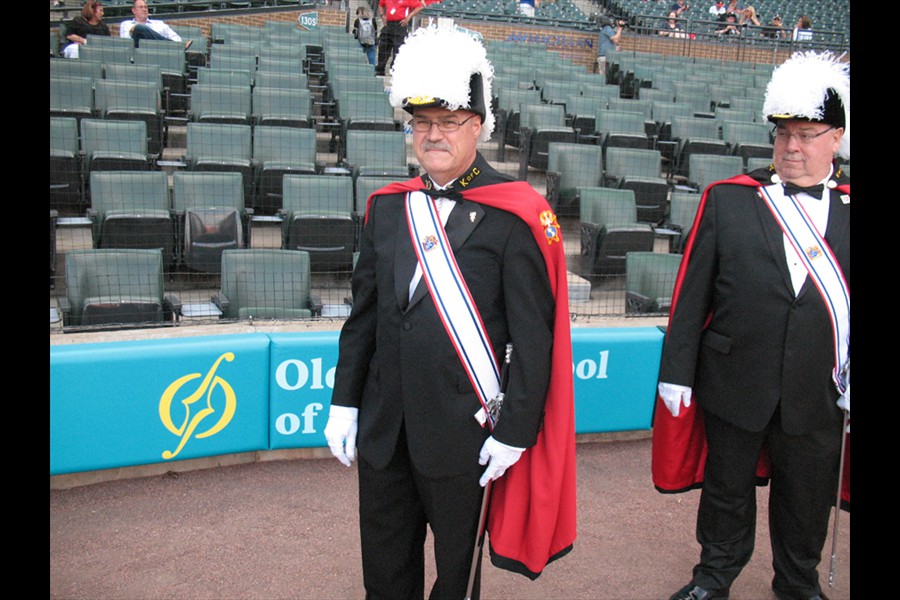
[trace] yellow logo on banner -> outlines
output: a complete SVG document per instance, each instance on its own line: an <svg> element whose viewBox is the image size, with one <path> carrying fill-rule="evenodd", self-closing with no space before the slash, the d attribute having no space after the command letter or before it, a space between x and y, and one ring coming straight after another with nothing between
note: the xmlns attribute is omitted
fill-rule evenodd
<svg viewBox="0 0 900 600"><path fill-rule="evenodd" d="M184 414L181 424L176 426L172 414L175 396L185 384L202 376L202 373L192 373L179 378L170 384L163 393L159 405L159 416L164 426L173 434L182 438L174 451L165 450L162 454L162 458L167 460L177 457L191 436L201 439L213 436L227 426L236 411L236 395L229 383L215 373L223 359L230 362L234 359L234 354L229 352L220 356L203 379L198 388L180 402L183 406ZM217 410L221 413L217 421L209 428L193 435L203 421L214 416ZM213 408L213 391L220 387L224 395L224 406ZM205 406L199 403L205 395L206 399Z"/></svg>

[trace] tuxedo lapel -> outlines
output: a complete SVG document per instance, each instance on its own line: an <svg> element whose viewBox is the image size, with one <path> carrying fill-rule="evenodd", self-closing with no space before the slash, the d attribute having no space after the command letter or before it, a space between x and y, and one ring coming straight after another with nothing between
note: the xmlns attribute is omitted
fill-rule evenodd
<svg viewBox="0 0 900 600"><path fill-rule="evenodd" d="M773 256L776 263L784 285L792 297L794 296L793 285L785 254L783 235L782 231L766 204L759 196L756 197L758 201L754 203L764 234L769 249ZM797 293L797 298L801 295Z"/></svg>
<svg viewBox="0 0 900 600"><path fill-rule="evenodd" d="M401 210L398 214L395 242L394 265L394 282L398 305L401 310L406 310L410 303L409 292L409 286L417 265L417 260L410 236L409 229L405 216L405 210Z"/></svg>
<svg viewBox="0 0 900 600"><path fill-rule="evenodd" d="M849 226L849 204L845 204L841 199L844 194L837 190L830 190L830 201L828 221L826 227L825 238L832 250L836 253L842 248L842 244L849 240L849 235L846 233Z"/></svg>
<svg viewBox="0 0 900 600"><path fill-rule="evenodd" d="M453 251L457 252L469 236L480 223L484 215L484 210L482 206L477 203L463 200L457 203L457 205L450 214L445 229Z"/></svg>

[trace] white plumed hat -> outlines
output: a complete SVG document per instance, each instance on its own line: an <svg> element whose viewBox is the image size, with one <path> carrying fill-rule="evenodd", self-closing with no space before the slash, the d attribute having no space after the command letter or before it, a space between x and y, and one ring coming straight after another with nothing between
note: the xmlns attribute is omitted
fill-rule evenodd
<svg viewBox="0 0 900 600"><path fill-rule="evenodd" d="M767 86L763 110L764 117L775 124L780 120L799 119L820 122L845 129L837 154L845 158L850 158L850 83L849 64L839 62L831 52L808 52L798 52L775 70Z"/></svg>
<svg viewBox="0 0 900 600"><path fill-rule="evenodd" d="M408 36L395 57L391 72L390 103L396 108L401 108L412 114L413 109L438 106L451 110L466 109L482 116L482 130L478 140L484 142L489 140L494 128L494 116L491 110L493 68L488 60L484 46L468 33L454 28L429 26L417 30Z"/></svg>

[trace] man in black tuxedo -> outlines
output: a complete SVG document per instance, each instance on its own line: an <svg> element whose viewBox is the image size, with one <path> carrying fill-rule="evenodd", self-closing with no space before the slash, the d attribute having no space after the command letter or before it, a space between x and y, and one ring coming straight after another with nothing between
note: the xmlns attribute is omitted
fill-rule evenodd
<svg viewBox="0 0 900 600"><path fill-rule="evenodd" d="M546 403L554 369L559 348L568 347L568 377L571 382L571 347L567 337L554 349L557 311L566 306L565 290L553 287L549 263L525 217L510 211L529 206L550 210L543 198L527 186L495 171L477 151L477 141L488 139L494 122L490 110L490 72L482 46L462 32L426 30L410 36L395 59L391 102L411 113L414 152L427 175L377 191L370 200L352 284L353 309L341 332L338 362L326 437L333 454L348 467L358 454L360 527L366 598L423 598L424 588L424 544L428 525L433 533L438 577L430 597L458 600L466 595L484 487L518 462L554 417ZM462 356L475 350L464 341L454 344L450 336L462 325L459 313L442 314L438 307L442 283L423 273L424 255L435 248L438 236L410 237L416 219L406 213L419 200L432 203L462 275L494 356L502 361L507 343L513 344L502 414L492 429L485 427L483 405ZM562 244L542 228L543 244L561 252ZM472 597L479 597L476 579Z"/></svg>
<svg viewBox="0 0 900 600"><path fill-rule="evenodd" d="M727 598L730 586L753 553L756 518L755 489L762 452L770 462L770 531L774 568L773 589L779 600L821 597L817 570L835 497L844 429L841 407L849 412L849 326L850 206L849 178L834 160L836 154L849 158L849 71L829 53L796 55L775 71L767 89L764 112L774 125L773 165L711 186L704 194L681 267L661 363L653 449L654 482L660 491L675 492L703 485L696 528L702 554L689 583L671 598L687 600ZM706 461L695 460L706 445Z"/></svg>

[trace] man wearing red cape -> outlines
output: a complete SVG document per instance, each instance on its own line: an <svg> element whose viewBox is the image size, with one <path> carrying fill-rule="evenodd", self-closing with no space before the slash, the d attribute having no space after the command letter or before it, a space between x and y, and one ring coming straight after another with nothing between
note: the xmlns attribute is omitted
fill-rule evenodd
<svg viewBox="0 0 900 600"><path fill-rule="evenodd" d="M575 450L572 363L564 250L558 223L546 200L528 185L495 171L477 150L476 142L489 140L495 121L490 110L492 70L483 45L462 31L428 27L408 37L393 64L391 103L409 112L415 153L426 175L384 187L369 198L353 282L353 308L341 332L334 388L325 435L333 454L347 467L358 457L360 527L364 584L368 598L423 598L426 529L433 534L437 575L428 597L435 599L479 598L481 550L476 544L483 500L490 489L488 525L492 564L536 579L548 563L570 552L575 538ZM497 420L486 418L484 409L495 396L490 385L505 393ZM507 343L513 345L509 364L501 368Z"/></svg>
<svg viewBox="0 0 900 600"><path fill-rule="evenodd" d="M767 89L763 113L775 125L772 165L710 186L703 194L678 273L662 357L653 438L652 470L655 487L665 493L702 487L696 533L702 551L690 582L671 596L672 600L707 600L728 598L730 586L753 554L756 519L755 485L769 481L770 530L774 572L772 587L778 600L822 598L817 569L837 494L843 440L849 437L849 378L850 184L834 156L849 157L849 69L828 53L798 53L775 70ZM844 471L845 501L849 504L849 471Z"/></svg>

